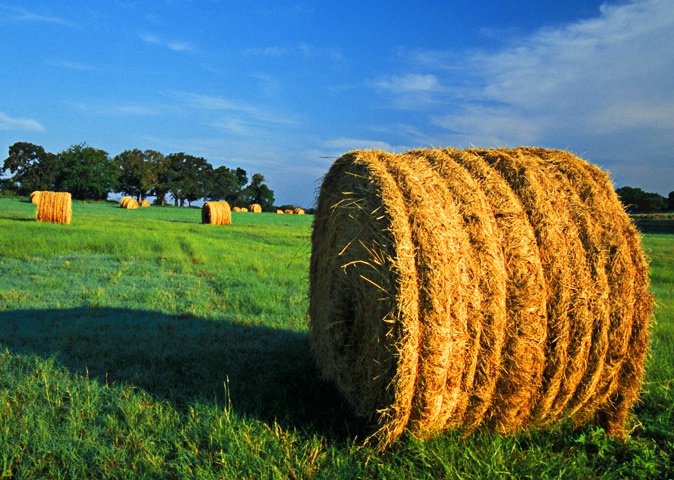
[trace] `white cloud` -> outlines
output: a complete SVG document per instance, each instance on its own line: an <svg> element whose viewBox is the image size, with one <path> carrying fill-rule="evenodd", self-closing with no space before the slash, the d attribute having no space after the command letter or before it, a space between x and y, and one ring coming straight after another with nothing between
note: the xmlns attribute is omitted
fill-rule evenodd
<svg viewBox="0 0 674 480"><path fill-rule="evenodd" d="M43 23L53 24L71 27L76 26L73 22L48 13L40 13L21 8L8 6L0 6L0 19L4 18L13 21Z"/></svg>
<svg viewBox="0 0 674 480"><path fill-rule="evenodd" d="M11 131L44 131L44 127L38 121L31 119L13 118L8 116L2 112L0 112L0 130Z"/></svg>
<svg viewBox="0 0 674 480"><path fill-rule="evenodd" d="M327 148L337 150L344 152L354 150L376 149L391 152L395 149L389 144L383 141L340 137L325 141L321 145Z"/></svg>
<svg viewBox="0 0 674 480"><path fill-rule="evenodd" d="M432 74L409 74L402 76L393 76L375 81L373 84L376 88L390 91L396 93L419 92L434 92L442 90L438 78Z"/></svg>
<svg viewBox="0 0 674 480"><path fill-rule="evenodd" d="M166 40L154 34L146 32L143 32L138 35L143 41L150 44L155 45L161 46L169 49L173 51L184 53L190 53L194 52L194 47L189 42L172 40Z"/></svg>

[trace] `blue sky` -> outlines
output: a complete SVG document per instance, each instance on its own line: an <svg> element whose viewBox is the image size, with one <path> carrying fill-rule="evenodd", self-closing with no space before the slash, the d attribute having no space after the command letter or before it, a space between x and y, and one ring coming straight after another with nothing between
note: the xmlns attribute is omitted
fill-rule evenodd
<svg viewBox="0 0 674 480"><path fill-rule="evenodd" d="M435 1L287 1L166 0L89 2L63 1L0 1L0 162L16 141L32 142L55 154L83 141L114 155L131 148L154 149L166 154L180 152L204 157L215 166L242 167L249 173L263 173L279 204L313 205L317 186L335 157L356 148L380 148L394 153L422 147L494 147L528 145L566 149L610 171L617 186L629 185L667 195L674 187L674 0L568 1L529 0L513 2L479 0Z"/></svg>

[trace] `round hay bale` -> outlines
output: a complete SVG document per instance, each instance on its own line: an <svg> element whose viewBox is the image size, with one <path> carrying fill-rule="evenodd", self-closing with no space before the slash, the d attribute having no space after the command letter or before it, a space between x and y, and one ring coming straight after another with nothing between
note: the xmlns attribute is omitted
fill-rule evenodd
<svg viewBox="0 0 674 480"><path fill-rule="evenodd" d="M35 191L30 194L30 202L33 204L39 204L40 198L42 191Z"/></svg>
<svg viewBox="0 0 674 480"><path fill-rule="evenodd" d="M640 238L603 171L566 152L534 148L511 149L421 150L395 155L377 151L353 151L337 159L324 179L315 215L310 270L310 333L312 349L322 376L335 383L356 413L372 425L374 433L367 439L383 449L407 429L420 438L451 427L468 432L481 425L503 434L571 419L577 424L597 420L612 436L624 436L627 416L641 389L653 306Z"/></svg>
<svg viewBox="0 0 674 480"><path fill-rule="evenodd" d="M57 192L43 191L40 196L36 216L37 221L65 224L70 224L72 216L72 198L70 192Z"/></svg>
<svg viewBox="0 0 674 480"><path fill-rule="evenodd" d="M223 225L231 225L231 212L229 204L225 201L219 202L205 202L202 208L202 224Z"/></svg>
<svg viewBox="0 0 674 480"><path fill-rule="evenodd" d="M284 214L284 211L279 209L277 209L276 212L278 214Z"/></svg>
<svg viewBox="0 0 674 480"><path fill-rule="evenodd" d="M148 200L144 199L139 203L140 208L141 207L150 207L151 205L151 204Z"/></svg>
<svg viewBox="0 0 674 480"><path fill-rule="evenodd" d="M262 211L262 207L258 204L251 204L249 210L250 212L257 213L261 213Z"/></svg>
<svg viewBox="0 0 674 480"><path fill-rule="evenodd" d="M245 213L249 211L247 207L240 207L239 210L239 212L243 212Z"/></svg>
<svg viewBox="0 0 674 480"><path fill-rule="evenodd" d="M304 215L305 213L305 212L302 208L298 207L293 210L293 214L300 215Z"/></svg>
<svg viewBox="0 0 674 480"><path fill-rule="evenodd" d="M292 209L287 209L283 212L286 214L294 214L294 210Z"/></svg>
<svg viewBox="0 0 674 480"><path fill-rule="evenodd" d="M134 198L129 196L126 196L121 198L119 205L121 208L130 209L137 209L139 206L138 202Z"/></svg>
<svg viewBox="0 0 674 480"><path fill-rule="evenodd" d="M239 207L236 206L232 208L232 211L235 212L240 212L243 210Z"/></svg>

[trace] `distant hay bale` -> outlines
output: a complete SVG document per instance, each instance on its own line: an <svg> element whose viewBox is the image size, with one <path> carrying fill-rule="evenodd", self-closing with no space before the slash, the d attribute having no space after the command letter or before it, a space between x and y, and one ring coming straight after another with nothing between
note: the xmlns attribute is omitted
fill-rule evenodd
<svg viewBox="0 0 674 480"><path fill-rule="evenodd" d="M278 214L284 214L284 211L280 209L277 209L276 212Z"/></svg>
<svg viewBox="0 0 674 480"><path fill-rule="evenodd" d="M70 193L66 192L57 192L43 191L40 196L36 216L37 221L65 224L70 224L72 216L72 198Z"/></svg>
<svg viewBox="0 0 674 480"><path fill-rule="evenodd" d="M229 204L225 201L219 202L205 202L202 208L202 224L223 225L231 225L231 212Z"/></svg>
<svg viewBox="0 0 674 480"><path fill-rule="evenodd" d="M248 208L244 207L240 207L238 211L241 212L248 212Z"/></svg>
<svg viewBox="0 0 674 480"><path fill-rule="evenodd" d="M301 208L298 207L293 210L293 212L294 214L299 215L304 215L305 213L305 211Z"/></svg>
<svg viewBox="0 0 674 480"><path fill-rule="evenodd" d="M294 214L294 210L292 209L287 209L283 212L286 214Z"/></svg>
<svg viewBox="0 0 674 480"><path fill-rule="evenodd" d="M138 202L134 198L129 196L126 196L121 198L119 205L121 208L130 209L136 209L139 207Z"/></svg>
<svg viewBox="0 0 674 480"><path fill-rule="evenodd" d="M262 211L262 207L258 204L251 204L249 210L254 213L261 213Z"/></svg>
<svg viewBox="0 0 674 480"><path fill-rule="evenodd" d="M39 204L41 193L42 195L42 191L33 191L30 195L30 200L32 204Z"/></svg>
<svg viewBox="0 0 674 480"><path fill-rule="evenodd" d="M151 205L151 204L148 200L144 199L139 203L140 208L141 207L150 207Z"/></svg>
<svg viewBox="0 0 674 480"><path fill-rule="evenodd" d="M235 212L241 212L242 209L239 207L236 206L232 208L232 211Z"/></svg>
<svg viewBox="0 0 674 480"><path fill-rule="evenodd" d="M384 449L407 429L420 438L451 427L469 433L480 425L505 434L571 419L577 425L596 420L612 436L623 437L628 414L639 395L643 378L653 304L639 235L623 208L606 173L567 152L534 148L512 149L420 150L397 155L376 151L354 151L337 159L323 181L314 222L310 271L310 338L316 362L323 375L337 386L357 414L373 425L374 434L367 440Z"/></svg>

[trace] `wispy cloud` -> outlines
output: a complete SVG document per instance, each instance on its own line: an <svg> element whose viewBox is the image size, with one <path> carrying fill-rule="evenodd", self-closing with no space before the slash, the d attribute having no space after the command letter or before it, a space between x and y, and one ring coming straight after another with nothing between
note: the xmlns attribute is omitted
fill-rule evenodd
<svg viewBox="0 0 674 480"><path fill-rule="evenodd" d="M194 46L190 43L185 41L171 40L167 40L154 34L146 32L143 32L139 34L140 39L147 43L164 47L176 52L187 53L191 53L195 51Z"/></svg>
<svg viewBox="0 0 674 480"><path fill-rule="evenodd" d="M44 131L44 127L37 121L32 119L16 118L11 117L0 111L0 130L11 131Z"/></svg>
<svg viewBox="0 0 674 480"><path fill-rule="evenodd" d="M393 152L394 148L389 144L385 142L376 140L360 139L353 138L339 137L322 142L322 146L329 149L336 150L341 152L360 149L374 149Z"/></svg>
<svg viewBox="0 0 674 480"><path fill-rule="evenodd" d="M261 123L269 125L284 126L296 126L300 124L299 120L288 115L274 113L272 109L253 105L223 97L183 92L170 94L181 100L189 107L197 109L219 111L242 114L248 119L245 121L239 121L239 126L246 124L250 125L252 119L256 123ZM230 117L228 120L230 126L234 126L231 119ZM221 123L220 126L227 125L227 123Z"/></svg>
<svg viewBox="0 0 674 480"><path fill-rule="evenodd" d="M105 117L147 117L163 115L171 113L175 113L176 109L167 105L155 104L129 103L106 101L78 102L67 101L63 103L70 108L84 114Z"/></svg>
<svg viewBox="0 0 674 480"><path fill-rule="evenodd" d="M330 48L316 47L301 41L300 43L289 45L276 45L261 47L252 47L241 49L241 54L245 56L254 56L270 58L298 57L305 59L327 59L334 62L344 62L344 56L340 49L334 48Z"/></svg>
<svg viewBox="0 0 674 480"><path fill-rule="evenodd" d="M52 59L47 61L47 65L48 64L55 67L69 70L82 71L97 71L98 68L91 65L73 61Z"/></svg>
<svg viewBox="0 0 674 480"><path fill-rule="evenodd" d="M0 19L19 22L44 23L60 25L70 27L77 26L74 22L52 14L33 11L22 8L9 6L4 6L0 5Z"/></svg>

